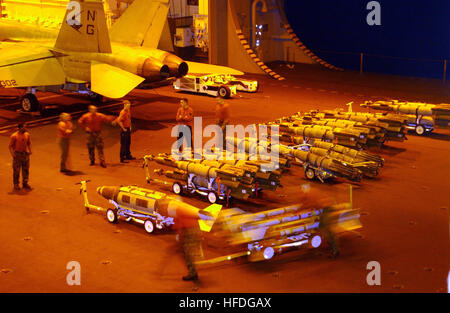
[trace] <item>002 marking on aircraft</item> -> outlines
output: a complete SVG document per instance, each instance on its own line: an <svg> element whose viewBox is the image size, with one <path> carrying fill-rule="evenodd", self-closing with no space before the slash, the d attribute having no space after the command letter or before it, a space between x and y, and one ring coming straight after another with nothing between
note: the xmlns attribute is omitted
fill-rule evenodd
<svg viewBox="0 0 450 313"><path fill-rule="evenodd" d="M18 85L15 79L11 79L13 80L0 80L0 87L11 87L16 86Z"/></svg>

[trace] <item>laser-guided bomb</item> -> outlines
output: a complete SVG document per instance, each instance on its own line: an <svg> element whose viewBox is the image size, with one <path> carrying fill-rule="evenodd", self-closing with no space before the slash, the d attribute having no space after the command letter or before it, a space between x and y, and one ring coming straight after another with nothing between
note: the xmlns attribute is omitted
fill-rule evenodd
<svg viewBox="0 0 450 313"><path fill-rule="evenodd" d="M386 139L386 132L387 132L384 128L377 126L364 124L364 123L354 121L338 119L334 118L333 119L327 118L320 118L316 116L308 116L294 116L289 119L293 126L308 125L313 125L328 126L332 128L344 128L357 130L367 138L369 144L374 144L383 143Z"/></svg>
<svg viewBox="0 0 450 313"><path fill-rule="evenodd" d="M434 126L442 128L450 128L450 104L432 104L416 102L404 102L396 100L391 100L389 101L366 101L360 105L362 107L377 110L388 112L393 112L405 119L405 124L408 129L413 130L418 134L422 135L425 133L433 131Z"/></svg>
<svg viewBox="0 0 450 313"><path fill-rule="evenodd" d="M450 104L432 104L417 102L413 102L394 100L390 100L386 101L366 101L360 106L363 107L388 112L392 112L409 115L415 115L430 116L437 115L441 113L443 117L450 117Z"/></svg>
<svg viewBox="0 0 450 313"><path fill-rule="evenodd" d="M256 149L263 148L257 143L249 142L246 137L245 147L238 147L239 150L230 154L231 148L235 150L238 138L232 137L234 138L227 137L227 141L230 140L231 144L228 150L223 152L209 151L204 152L205 159L217 159L223 162L229 163L245 161L250 165L257 165L261 171L270 172L275 174L287 170L290 166L289 160L278 155L275 161L270 154ZM245 151L245 153L241 152Z"/></svg>
<svg viewBox="0 0 450 313"><path fill-rule="evenodd" d="M370 162L376 162L378 167L383 167L384 163L384 159L378 155L361 150L353 149L348 147L333 143L323 141L319 140L306 140L301 137L287 136L289 137L283 136L278 136L278 142L282 142L287 143L287 146L291 148L295 148L299 146L303 146L306 144L310 146L324 149L342 154L346 157L353 158L353 163ZM245 140L245 149L247 153L250 146L247 137ZM273 144L269 141L264 142L264 147L269 147ZM243 142L236 139L236 144Z"/></svg>
<svg viewBox="0 0 450 313"><path fill-rule="evenodd" d="M340 177L348 179L352 181L360 181L363 173L357 168L359 167L342 160L344 158L339 156L340 159L333 158L328 154L320 155L310 151L304 151L284 145L278 144L273 145L268 141L252 141L247 138L245 139L239 139L235 138L235 145L245 150L250 149L257 149L258 144L268 148L272 151L273 149L285 157L291 157L303 165L306 178L311 180L316 178L323 182L332 177ZM365 169L369 176L374 174L374 170ZM376 167L376 163L366 163L365 166L372 166ZM358 165L362 167L365 165L360 162Z"/></svg>
<svg viewBox="0 0 450 313"><path fill-rule="evenodd" d="M360 170L348 163L330 157L326 155L322 156L309 151L304 151L280 145L279 148L280 153L284 155L291 155L304 166L305 177L309 180L317 179L323 183L327 180L333 177L339 177L347 179L351 181L359 182L362 178L362 174Z"/></svg>
<svg viewBox="0 0 450 313"><path fill-rule="evenodd" d="M359 149L365 147L367 143L367 139L366 135L359 131L353 129L341 128L333 128L328 126L312 125L303 125L295 126L290 123L281 123L279 125L281 134L285 133L288 134L299 135L305 138L321 139L325 141L334 142L346 146L353 147Z"/></svg>
<svg viewBox="0 0 450 313"><path fill-rule="evenodd" d="M322 141L318 140L314 140L311 144L311 146L328 150L329 151L336 152L342 154L347 157L352 158L354 163L363 162L375 162L378 167L383 167L384 163L384 159L378 155L364 151L360 150L353 149L340 145L332 143Z"/></svg>
<svg viewBox="0 0 450 313"><path fill-rule="evenodd" d="M217 204L213 204L204 209L197 208L158 191L132 186L101 186L97 188L98 194L108 200L115 208L104 208L90 204L87 195L86 181L82 181L80 190L84 199L84 206L87 211L93 210L106 212L106 218L111 223L118 223L119 217L123 217L128 221L133 220L143 225L146 232L151 233L156 229L163 230L179 223L183 223L183 225L193 225L198 224L200 230L209 232L218 216L222 206Z"/></svg>
<svg viewBox="0 0 450 313"><path fill-rule="evenodd" d="M191 161L203 165L210 166L220 168L224 168L224 164L244 169L248 173L253 177L255 181L255 185L264 190L276 190L280 185L281 171L266 171L262 168L262 164L258 164L258 161L253 162L244 160L204 160L206 159L198 160L194 159Z"/></svg>
<svg viewBox="0 0 450 313"><path fill-rule="evenodd" d="M301 203L285 207L254 213L249 213L236 208L223 210L216 222L213 229L209 235L212 245L216 242L217 247L223 250L231 249L235 251L227 255L212 259L198 261L197 264L210 264L230 260L234 258L246 256L252 262L272 259L276 255L301 247L318 248L323 242L321 230L327 229L336 235L355 230L362 227L360 220L359 210L353 209L351 203L343 203L324 208L305 208Z"/></svg>
<svg viewBox="0 0 450 313"><path fill-rule="evenodd" d="M293 137L291 138L281 138L280 142L286 141L291 144L295 141L295 145L285 146L290 149L294 149L306 151L322 156L326 156L338 160L359 170L364 176L373 178L378 175L380 169L384 164L384 159L377 155L360 150L353 149L340 145L319 140L312 140L306 141L300 137ZM287 155L294 155L294 152L284 150L282 152L287 152Z"/></svg>
<svg viewBox="0 0 450 313"><path fill-rule="evenodd" d="M348 164L353 167L357 169L366 177L372 178L377 176L379 172L379 168L378 163L370 161L357 161L353 158L340 153L325 149L308 145L300 147L301 150L310 152L323 157L327 157L341 161L344 164Z"/></svg>
<svg viewBox="0 0 450 313"><path fill-rule="evenodd" d="M255 178L248 172L241 168L225 164L219 168L213 166L201 164L193 161L177 160L165 154L161 154L157 156L144 156L144 165L147 177L147 182L153 182L167 184L167 182L151 178L148 169L150 160L159 164L175 168L175 170L165 171L161 169L154 170L156 174L163 175L175 181L172 186L172 191L176 194L188 194L197 193L207 197L210 203L215 203L220 199L228 202L230 198L236 198L245 200L254 195L258 187Z"/></svg>
<svg viewBox="0 0 450 313"><path fill-rule="evenodd" d="M406 134L405 119L398 115L390 114L387 115L370 113L352 112L345 112L341 110L326 110L322 111L312 110L310 112L304 113L298 113L288 117L283 117L280 121L294 121L299 118L303 117L307 117L319 119L329 119L344 120L356 122L372 127L378 127L385 130L385 134L384 138L378 138L377 143L384 143L384 140L403 141L406 139Z"/></svg>

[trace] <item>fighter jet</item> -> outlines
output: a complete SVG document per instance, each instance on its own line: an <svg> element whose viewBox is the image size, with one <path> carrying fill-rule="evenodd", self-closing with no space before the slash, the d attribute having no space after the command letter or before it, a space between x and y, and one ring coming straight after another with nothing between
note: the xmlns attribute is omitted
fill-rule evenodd
<svg viewBox="0 0 450 313"><path fill-rule="evenodd" d="M21 101L23 111L44 110L35 95L36 90L55 92L66 90L90 95L92 99L97 100L102 96L113 98L121 98L143 82L161 81L173 77L181 77L189 73L227 73L239 75L244 73L229 68L218 66L185 61L175 55L157 48L169 7L169 0L136 0L115 23L112 28L108 31L102 2L97 0L76 0L69 3L56 40L50 40L51 32L47 30L43 36L44 40L36 40L40 31L30 32L30 39L26 39L26 32L19 32L23 42L3 42L0 47L0 86L4 88L26 88L26 92ZM14 26L6 29L2 25L1 39L17 40L14 36Z"/></svg>

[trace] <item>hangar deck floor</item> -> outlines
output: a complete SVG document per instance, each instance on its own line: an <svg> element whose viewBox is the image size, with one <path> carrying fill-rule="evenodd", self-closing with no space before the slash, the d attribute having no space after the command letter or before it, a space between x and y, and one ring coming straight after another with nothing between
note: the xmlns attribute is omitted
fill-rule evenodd
<svg viewBox="0 0 450 313"><path fill-rule="evenodd" d="M200 281L196 283L180 281L186 270L181 252L172 233L147 235L141 226L122 222L111 226L102 215L85 213L77 182L89 178L88 193L93 203L107 207L107 202L96 194L95 188L100 185L136 184L146 186L144 173L139 160L124 164L119 163L119 128L104 126L105 152L108 168L89 167L83 131L78 128L73 135L71 150L71 169L81 171L76 177L59 174L59 151L54 123L31 128L33 146L30 183L34 189L30 192L12 192L11 158L7 149L9 132L0 133L0 198L2 202L0 220L0 292L290 292L446 292L446 280L449 269L450 131L439 129L429 136L419 137L411 134L404 143L389 142L385 148L375 151L386 159L384 168L376 179L367 179L354 188L354 206L361 208L363 228L359 235L343 237L341 257L329 260L327 249L291 252L265 263L247 263L239 261L199 268ZM245 124L267 121L302 110L345 108L345 103L353 101L357 104L370 99L394 98L423 101L432 103L449 102L449 86L435 80L413 79L371 74L337 73L299 65L296 74L278 67L288 79L280 82L260 76L261 90L256 94L243 94L230 101L233 124ZM133 91L128 97L133 103L134 132L132 138L132 151L135 156L169 151L173 139L169 140L179 98L187 97L197 116L202 116L205 124L214 122L215 99L210 97L175 93L170 86L154 89ZM284 187L277 192L265 192L261 199L252 203L236 202L235 206L252 211L295 203L300 185L307 182L300 168L295 168L281 180ZM343 202L348 199L348 187L345 183L323 184L315 182L310 184L314 191ZM0 123L9 123L22 119L32 119L16 113L10 105L15 100L5 99L0 102ZM66 263L73 260L81 263L81 286L67 286L66 281ZM381 265L381 286L368 286L366 282L368 261L378 261ZM87 102L76 97L51 96L42 101L79 106ZM195 197L183 200L200 207L207 207L206 203ZM170 193L170 189L154 185L155 189Z"/></svg>

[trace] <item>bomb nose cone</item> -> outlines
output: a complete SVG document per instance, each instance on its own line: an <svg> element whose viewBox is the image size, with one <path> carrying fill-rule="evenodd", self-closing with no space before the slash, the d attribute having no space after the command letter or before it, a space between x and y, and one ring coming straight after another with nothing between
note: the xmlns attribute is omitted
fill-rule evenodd
<svg viewBox="0 0 450 313"><path fill-rule="evenodd" d="M109 200L109 199L113 199L115 194L117 193L116 187L104 186L100 186L102 187L98 187L97 190L98 194L99 194L105 198Z"/></svg>

